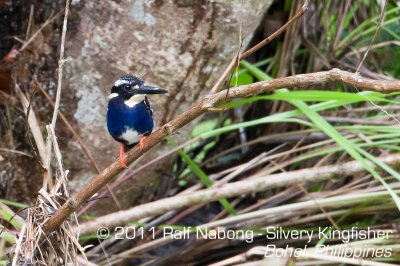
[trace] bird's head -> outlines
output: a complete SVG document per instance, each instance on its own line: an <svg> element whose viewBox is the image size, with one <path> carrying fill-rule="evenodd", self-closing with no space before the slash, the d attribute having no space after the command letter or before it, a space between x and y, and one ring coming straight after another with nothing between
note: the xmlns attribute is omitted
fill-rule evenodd
<svg viewBox="0 0 400 266"><path fill-rule="evenodd" d="M126 101L130 100L139 102L144 100L145 96L151 94L158 94L167 93L168 91L157 87L146 85L143 80L137 77L133 76L123 76L116 81L113 85L109 98L111 99L117 97L118 97Z"/></svg>

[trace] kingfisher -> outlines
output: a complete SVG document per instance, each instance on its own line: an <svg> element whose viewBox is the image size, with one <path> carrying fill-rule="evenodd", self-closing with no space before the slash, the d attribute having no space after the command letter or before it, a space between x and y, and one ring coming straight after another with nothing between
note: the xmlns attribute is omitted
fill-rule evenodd
<svg viewBox="0 0 400 266"><path fill-rule="evenodd" d="M167 93L169 91L156 87L147 85L143 80L137 77L128 75L121 77L113 84L109 98L107 110L107 127L110 134L116 141L120 142L120 147L119 160L122 167L127 168L125 160L125 149L128 149L139 143L140 150L144 148L144 142L147 136L151 134L154 125L152 115L153 113L146 95Z"/></svg>

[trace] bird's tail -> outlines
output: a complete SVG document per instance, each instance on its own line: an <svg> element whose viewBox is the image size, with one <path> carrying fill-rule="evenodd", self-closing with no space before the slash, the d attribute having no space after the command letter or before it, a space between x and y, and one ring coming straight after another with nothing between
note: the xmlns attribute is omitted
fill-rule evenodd
<svg viewBox="0 0 400 266"><path fill-rule="evenodd" d="M132 144L129 145L125 144L124 146L124 152L127 152L131 150L137 143Z"/></svg>

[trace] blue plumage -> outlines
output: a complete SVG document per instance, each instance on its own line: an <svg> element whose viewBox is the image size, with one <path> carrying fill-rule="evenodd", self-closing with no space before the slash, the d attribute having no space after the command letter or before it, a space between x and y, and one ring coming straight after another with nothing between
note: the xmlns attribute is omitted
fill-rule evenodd
<svg viewBox="0 0 400 266"><path fill-rule="evenodd" d="M130 145L135 143L139 141L132 142L128 139L123 139L122 135L130 130L136 131L140 135L148 135L152 132L153 128L153 120L151 115L151 111L145 102L145 101L138 103L131 107L124 103L124 100L120 97L115 97L110 100L108 104L107 119L107 124L108 130L111 136L116 140L120 142L124 142L125 144Z"/></svg>
<svg viewBox="0 0 400 266"><path fill-rule="evenodd" d="M146 85L140 78L132 76L125 76L118 79L114 84L111 90L110 98L107 110L107 127L111 136L120 143L120 163L123 168L127 168L124 157L124 151L127 145L132 145L140 141L140 148L143 149L145 137L151 133L153 129L152 111L146 95L166 93L166 90L151 86Z"/></svg>

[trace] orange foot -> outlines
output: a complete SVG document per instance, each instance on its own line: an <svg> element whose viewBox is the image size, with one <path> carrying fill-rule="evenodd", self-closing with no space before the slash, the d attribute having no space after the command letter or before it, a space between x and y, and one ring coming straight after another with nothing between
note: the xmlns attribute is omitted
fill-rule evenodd
<svg viewBox="0 0 400 266"><path fill-rule="evenodd" d="M144 148L144 142L147 137L147 136L142 135L140 138L139 146L142 151Z"/></svg>
<svg viewBox="0 0 400 266"><path fill-rule="evenodd" d="M128 168L125 161L124 157L125 157L124 147L124 143L120 143L120 158L119 156L120 163L122 168Z"/></svg>
<svg viewBox="0 0 400 266"><path fill-rule="evenodd" d="M17 56L19 52L17 49L13 48L12 49L3 59L5 61L9 63L13 62L14 60Z"/></svg>

